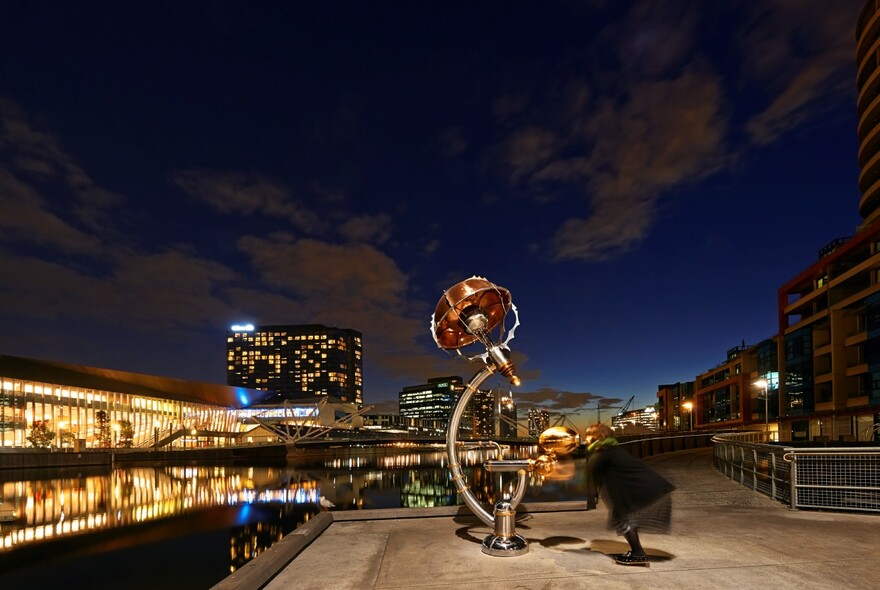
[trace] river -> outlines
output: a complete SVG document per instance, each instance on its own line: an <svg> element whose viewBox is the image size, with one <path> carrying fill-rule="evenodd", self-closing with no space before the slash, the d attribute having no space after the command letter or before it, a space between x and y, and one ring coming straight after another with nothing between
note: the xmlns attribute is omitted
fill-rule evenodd
<svg viewBox="0 0 880 590"><path fill-rule="evenodd" d="M351 510L462 505L450 477L445 449L403 446L390 448L357 448L329 450L278 464L248 465L125 466L112 469L0 471L0 514L16 513L16 520L0 521L0 588L78 588L128 590L208 589L318 513L322 496L335 505L331 510ZM583 459L562 459L558 471L548 478L531 473L524 502L586 499ZM488 450L463 451L460 461L472 492L490 509L496 499L511 492L514 474L488 474L481 466L485 460L497 457ZM510 449L504 458L535 456L534 446Z"/></svg>

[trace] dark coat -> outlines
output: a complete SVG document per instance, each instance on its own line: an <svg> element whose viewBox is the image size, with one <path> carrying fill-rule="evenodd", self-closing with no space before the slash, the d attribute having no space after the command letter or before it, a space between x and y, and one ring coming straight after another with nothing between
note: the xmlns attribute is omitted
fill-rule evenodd
<svg viewBox="0 0 880 590"><path fill-rule="evenodd" d="M588 458L587 471L592 485L597 486L603 500L608 504L610 511L610 524L615 527L626 522L658 529L669 529L669 501L659 514L650 510L676 488L671 483L650 468L643 462L616 445L608 445L599 448ZM658 516L662 522L653 522ZM645 514L646 508L650 513Z"/></svg>

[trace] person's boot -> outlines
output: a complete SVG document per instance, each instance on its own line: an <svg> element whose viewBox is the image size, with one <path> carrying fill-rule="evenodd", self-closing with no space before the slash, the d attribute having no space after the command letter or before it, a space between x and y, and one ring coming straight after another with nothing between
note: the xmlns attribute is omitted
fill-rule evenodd
<svg viewBox="0 0 880 590"><path fill-rule="evenodd" d="M622 565L646 566L650 566L647 555L641 545L639 537L636 529L631 529L623 534L632 549L624 554L616 556L615 562Z"/></svg>

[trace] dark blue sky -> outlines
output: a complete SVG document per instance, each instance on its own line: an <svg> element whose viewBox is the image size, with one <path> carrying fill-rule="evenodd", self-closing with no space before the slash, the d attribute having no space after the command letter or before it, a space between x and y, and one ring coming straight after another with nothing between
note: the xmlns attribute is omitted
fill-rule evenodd
<svg viewBox="0 0 880 590"><path fill-rule="evenodd" d="M861 1L770 0L759 3L743 1L471 2L428 5L416 2L11 2L4 5L0 47L0 352L217 383L225 382L225 329L233 323L321 323L356 329L365 335L365 403L395 402L400 388L438 375L472 375L478 367L447 357L429 338L429 316L445 288L476 274L511 290L522 323L511 346L523 378L519 400L572 411L636 396L636 405L653 404L658 384L689 380L724 360L727 349L775 334L777 288L814 261L821 246L858 226L854 32Z"/></svg>

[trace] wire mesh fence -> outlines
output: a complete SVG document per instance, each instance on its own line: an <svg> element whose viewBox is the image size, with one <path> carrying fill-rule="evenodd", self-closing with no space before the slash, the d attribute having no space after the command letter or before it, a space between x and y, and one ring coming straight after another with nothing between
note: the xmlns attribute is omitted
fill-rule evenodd
<svg viewBox="0 0 880 590"><path fill-rule="evenodd" d="M761 432L739 432L716 435L713 439L713 453L715 465L725 476L773 499L788 504L793 509L801 508L831 510L880 512L880 447L850 448L797 448L760 443Z"/></svg>

